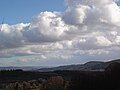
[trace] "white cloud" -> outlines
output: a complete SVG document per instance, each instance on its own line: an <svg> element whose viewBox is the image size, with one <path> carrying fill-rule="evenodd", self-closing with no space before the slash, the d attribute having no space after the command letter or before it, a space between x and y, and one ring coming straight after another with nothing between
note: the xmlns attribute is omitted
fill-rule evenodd
<svg viewBox="0 0 120 90"><path fill-rule="evenodd" d="M18 60L18 62L25 63L29 61L28 59L22 59Z"/></svg>
<svg viewBox="0 0 120 90"><path fill-rule="evenodd" d="M36 16L34 16L31 23L25 24L22 23L14 25L10 25L6 24L0 25L1 29L0 34L0 58L14 57L16 56L20 57L21 56L30 56L28 55L38 56L40 60L41 59L45 59L50 60L56 57L56 59L61 58L59 59L79 60L79 58L84 60L95 59L95 60L100 59L120 58L118 54L116 53L120 53L120 30L119 32L120 26L120 7L116 4L116 0L65 0L66 4L68 8L63 12L42 12ZM110 58L106 57L109 56Z"/></svg>

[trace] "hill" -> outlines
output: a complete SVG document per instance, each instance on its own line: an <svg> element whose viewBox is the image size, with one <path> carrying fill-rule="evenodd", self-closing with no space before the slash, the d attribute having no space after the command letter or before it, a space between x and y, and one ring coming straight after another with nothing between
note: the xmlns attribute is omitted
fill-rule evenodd
<svg viewBox="0 0 120 90"><path fill-rule="evenodd" d="M120 59L116 59L118 60L107 61L109 62L94 61L91 61L84 64L72 65L61 66L49 68L44 68L38 69L38 71L43 72L51 71L62 70L74 70L87 71L104 71L106 67L108 67L111 63L115 62L120 63Z"/></svg>

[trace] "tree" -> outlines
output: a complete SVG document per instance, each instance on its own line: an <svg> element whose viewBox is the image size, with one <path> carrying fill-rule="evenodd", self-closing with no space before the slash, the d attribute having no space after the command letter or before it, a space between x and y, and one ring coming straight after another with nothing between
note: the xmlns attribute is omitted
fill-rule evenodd
<svg viewBox="0 0 120 90"><path fill-rule="evenodd" d="M57 77L52 77L49 79L43 82L41 86L41 90L65 90L66 88L66 83L62 77L60 76L55 76Z"/></svg>

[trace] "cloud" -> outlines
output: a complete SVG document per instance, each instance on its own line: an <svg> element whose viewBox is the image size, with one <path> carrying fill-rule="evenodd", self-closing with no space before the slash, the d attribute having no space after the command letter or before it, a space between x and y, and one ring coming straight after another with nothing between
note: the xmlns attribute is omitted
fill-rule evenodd
<svg viewBox="0 0 120 90"><path fill-rule="evenodd" d="M18 61L18 62L25 63L29 61L30 60L25 59L21 59L19 60Z"/></svg>
<svg viewBox="0 0 120 90"><path fill-rule="evenodd" d="M25 24L21 23L21 24L12 25L4 24L2 26L0 34L0 49L4 49L13 48L19 47L24 45L25 38L23 36L22 32L23 28L28 26L30 24Z"/></svg>
<svg viewBox="0 0 120 90"><path fill-rule="evenodd" d="M65 24L61 17L59 16L61 16L60 13L54 12L44 12L40 13L37 17L36 15L33 19L33 21L29 27L28 30L24 30L23 34L24 36L25 37L26 37L29 42L39 42L37 43L44 42L53 42L63 40L68 37L66 37L66 33L65 32L70 29L69 28L66 24L65 26Z"/></svg>
<svg viewBox="0 0 120 90"><path fill-rule="evenodd" d="M94 59L96 60L101 58L99 57L103 57L100 59L120 58L118 54L116 54L120 52L120 30L119 32L120 26L120 7L117 5L116 0L65 0L67 7L67 9L63 12L42 12L32 18L32 22L26 24L22 23L13 25L10 25L6 24L0 25L1 29L0 34L0 58L14 57L19 56L17 57L24 56L30 56L30 55L39 57L39 59L45 59L50 60L54 58L55 59L65 59L74 60L80 59L78 58L85 60ZM111 58L107 58L108 55ZM23 60L25 59L20 59Z"/></svg>
<svg viewBox="0 0 120 90"><path fill-rule="evenodd" d="M64 14L63 17L64 18L66 23L71 24L78 25L85 24L89 25L102 24L102 23L105 24L109 24L118 25L119 27L120 19L120 10L119 6L114 2L116 1L110 0L73 0L75 1L71 0L66 0L68 7L68 8Z"/></svg>

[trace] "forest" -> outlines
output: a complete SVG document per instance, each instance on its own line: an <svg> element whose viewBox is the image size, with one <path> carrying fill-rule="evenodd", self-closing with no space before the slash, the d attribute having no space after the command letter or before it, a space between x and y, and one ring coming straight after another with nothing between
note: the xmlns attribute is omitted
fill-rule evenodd
<svg viewBox="0 0 120 90"><path fill-rule="evenodd" d="M24 71L20 69L18 70L1 70L0 73L0 90L120 90L120 63L113 62L115 63L111 63L105 70L106 71L88 71L70 70L66 70L47 72L42 72L28 71Z"/></svg>

